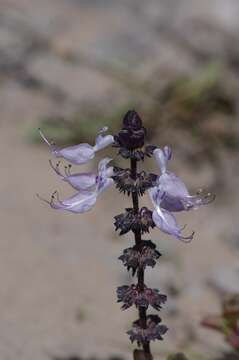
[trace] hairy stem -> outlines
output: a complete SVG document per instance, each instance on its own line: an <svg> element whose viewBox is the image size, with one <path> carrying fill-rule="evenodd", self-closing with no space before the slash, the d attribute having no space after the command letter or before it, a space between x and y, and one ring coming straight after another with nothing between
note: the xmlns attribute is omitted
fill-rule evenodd
<svg viewBox="0 0 239 360"><path fill-rule="evenodd" d="M138 286L141 291L143 291L145 286L144 281L144 269L140 267L137 273L138 281ZM142 328L146 328L146 308L144 307L139 307L139 317L141 324ZM132 198L134 213L138 215L139 209L139 201L137 192L133 192L132 194ZM131 175L134 180L136 180L137 176L137 160L133 158L133 160L131 157ZM136 246L140 249L141 245L141 231L137 229L134 233ZM146 342L143 346L145 353L150 354L151 354L150 349L150 343Z"/></svg>

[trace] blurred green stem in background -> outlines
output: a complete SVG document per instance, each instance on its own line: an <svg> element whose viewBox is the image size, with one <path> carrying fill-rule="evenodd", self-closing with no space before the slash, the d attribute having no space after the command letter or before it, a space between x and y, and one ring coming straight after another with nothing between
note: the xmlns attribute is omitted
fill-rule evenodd
<svg viewBox="0 0 239 360"><path fill-rule="evenodd" d="M169 355L167 359L168 360L190 360L182 353L178 353L170 355Z"/></svg>

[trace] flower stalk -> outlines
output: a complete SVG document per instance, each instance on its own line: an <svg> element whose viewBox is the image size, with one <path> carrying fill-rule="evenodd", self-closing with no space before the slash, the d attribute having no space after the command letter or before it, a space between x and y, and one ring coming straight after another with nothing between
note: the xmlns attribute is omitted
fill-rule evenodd
<svg viewBox="0 0 239 360"><path fill-rule="evenodd" d="M172 155L171 147L167 146L161 149L153 145L145 146L146 131L138 114L134 111L128 111L124 117L122 129L114 136L105 134L108 130L105 126L99 133L95 140L95 145L81 144L61 149L46 137L40 129L40 135L50 149L51 153L57 158L62 158L70 162L63 173L59 162L55 165L50 161L52 169L60 179L72 186L76 193L66 199L61 200L59 194L55 191L49 200L39 197L53 209L66 211L76 214L84 213L93 209L100 196L110 187L114 184L116 189L132 198L132 208L126 208L124 212L114 217L115 230L120 230L119 235L123 235L131 231L134 235L135 246L123 249L123 253L119 258L123 264L137 279L136 284L124 285L117 288L117 301L122 303L122 311L134 305L138 310L138 320L134 321L131 328L127 333L132 343L136 342L142 350L134 350L134 358L138 353L142 359L152 360L150 345L151 341L163 340L163 336L168 330L166 326L161 323L161 318L157 315L147 315L147 310L150 305L155 310L160 311L167 299L167 295L161 294L159 290L147 287L144 281L146 267L153 268L161 255L152 241L142 239L142 235L149 232L152 228L157 227L163 232L183 242L191 242L194 232L184 234L184 226L179 226L173 213L194 209L207 204L213 200L214 196L209 193L199 192L194 195L190 195L183 181L173 173L166 169ZM94 158L96 152L110 145L118 149L118 153L121 157L130 161L130 166L125 169L110 165L112 159L107 157L98 161L98 172L86 173L72 172L71 164L78 165L84 164ZM138 172L138 163L147 157L153 157L160 168L160 175L150 173L145 170ZM139 197L143 195L147 192L152 202L152 210L145 207L139 208Z"/></svg>
<svg viewBox="0 0 239 360"><path fill-rule="evenodd" d="M144 283L144 267L140 266L137 274L138 282L137 284L140 292L144 291L145 284ZM142 328L145 329L147 328L146 317L146 308L143 306L139 306L139 317L141 324ZM139 201L137 192L132 192L132 199L134 212L135 216L138 216L139 210ZM137 161L135 158L131 158L131 174L132 178L136 181L137 177ZM142 241L141 238L141 234L140 230L137 229L132 232L134 232L135 242L136 248L140 249ZM151 354L150 347L150 343L151 342L147 341L143 344L143 348L146 354Z"/></svg>

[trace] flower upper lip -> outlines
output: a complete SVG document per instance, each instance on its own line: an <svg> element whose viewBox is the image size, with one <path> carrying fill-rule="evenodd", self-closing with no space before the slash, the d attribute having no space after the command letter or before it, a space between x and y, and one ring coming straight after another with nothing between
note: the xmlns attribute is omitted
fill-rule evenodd
<svg viewBox="0 0 239 360"><path fill-rule="evenodd" d="M94 147L86 143L82 143L78 145L71 146L64 148L60 148L54 143L48 140L47 138L39 128L40 135L42 138L50 148L53 154L57 157L61 157L69 161L74 164L78 165L87 163L90 160L94 158L96 152L114 143L114 137L111 135L102 135L108 130L107 126L101 129L96 137L95 143Z"/></svg>

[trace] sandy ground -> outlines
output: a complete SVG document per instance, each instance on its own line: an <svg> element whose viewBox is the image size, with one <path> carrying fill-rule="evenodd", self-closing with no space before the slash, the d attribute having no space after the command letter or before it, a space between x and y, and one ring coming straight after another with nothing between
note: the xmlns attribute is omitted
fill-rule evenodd
<svg viewBox="0 0 239 360"><path fill-rule="evenodd" d="M36 197L36 192L47 197L54 189L60 189L63 197L72 191L59 182L48 165L49 154L48 149L31 144L26 137L30 128L37 128L37 120L44 115L74 109L81 101L90 98L107 103L111 97L120 101L126 97L122 87L104 74L87 69L85 65L77 68L64 65L61 59L43 49L29 54L23 45L27 44L28 34L54 40L54 44L64 44L75 49L90 51L98 47L100 57L110 53L108 47L113 47L115 38L109 30L124 37L124 24L129 25L130 13L123 1L114 6L107 1L88 6L82 1L13 1L1 1L0 25L4 31L0 32L0 52L6 57L8 66L21 60L27 67L27 71L43 83L43 87L34 91L19 80L19 71L2 66L0 90L0 127L1 179L0 184L1 200L0 277L0 360L46 360L54 356L95 355L102 358L115 354L131 359L131 347L125 333L137 312L132 309L122 313L115 299L115 287L132 281L117 259L124 247L132 243L132 237L128 235L119 239L114 232L112 217L127 206L122 197L114 190L103 195L93 212L80 216L58 212L50 209ZM178 296L171 296L161 315L170 328L164 342L152 345L154 353L162 360L168 351L185 349L190 353L201 352L205 355L214 355L227 348L221 337L201 328L198 323L206 313L219 311L219 303L215 283L230 290L238 290L238 215L239 197L237 192L238 184L238 158L231 158L222 152L225 186L217 195L217 201L206 208L179 217L182 222L188 223L188 228L196 231L195 240L188 246L160 234L154 229L152 236L164 256L156 269L147 271L146 280L148 284L159 287L164 293L176 288ZM196 173L175 160L171 166L193 188L213 186L215 173L208 165ZM145 22L140 28L146 39L135 45L138 52L147 42L148 30ZM221 3L227 9L226 26L236 26L233 15L222 0ZM119 50L114 56L122 62L127 58L130 66L135 60ZM154 20L156 14L153 10L156 2L150 1L150 6L146 7L148 16ZM66 101L58 102L54 91L60 87ZM211 9L208 14L222 21L222 12L217 9L217 14ZM143 65L145 70L154 64L146 60ZM132 1L132 7L136 9L138 5ZM133 32L137 32L137 23L133 28ZM154 139L160 143L160 135ZM95 166L94 162L87 169ZM232 276L230 271L235 268Z"/></svg>

